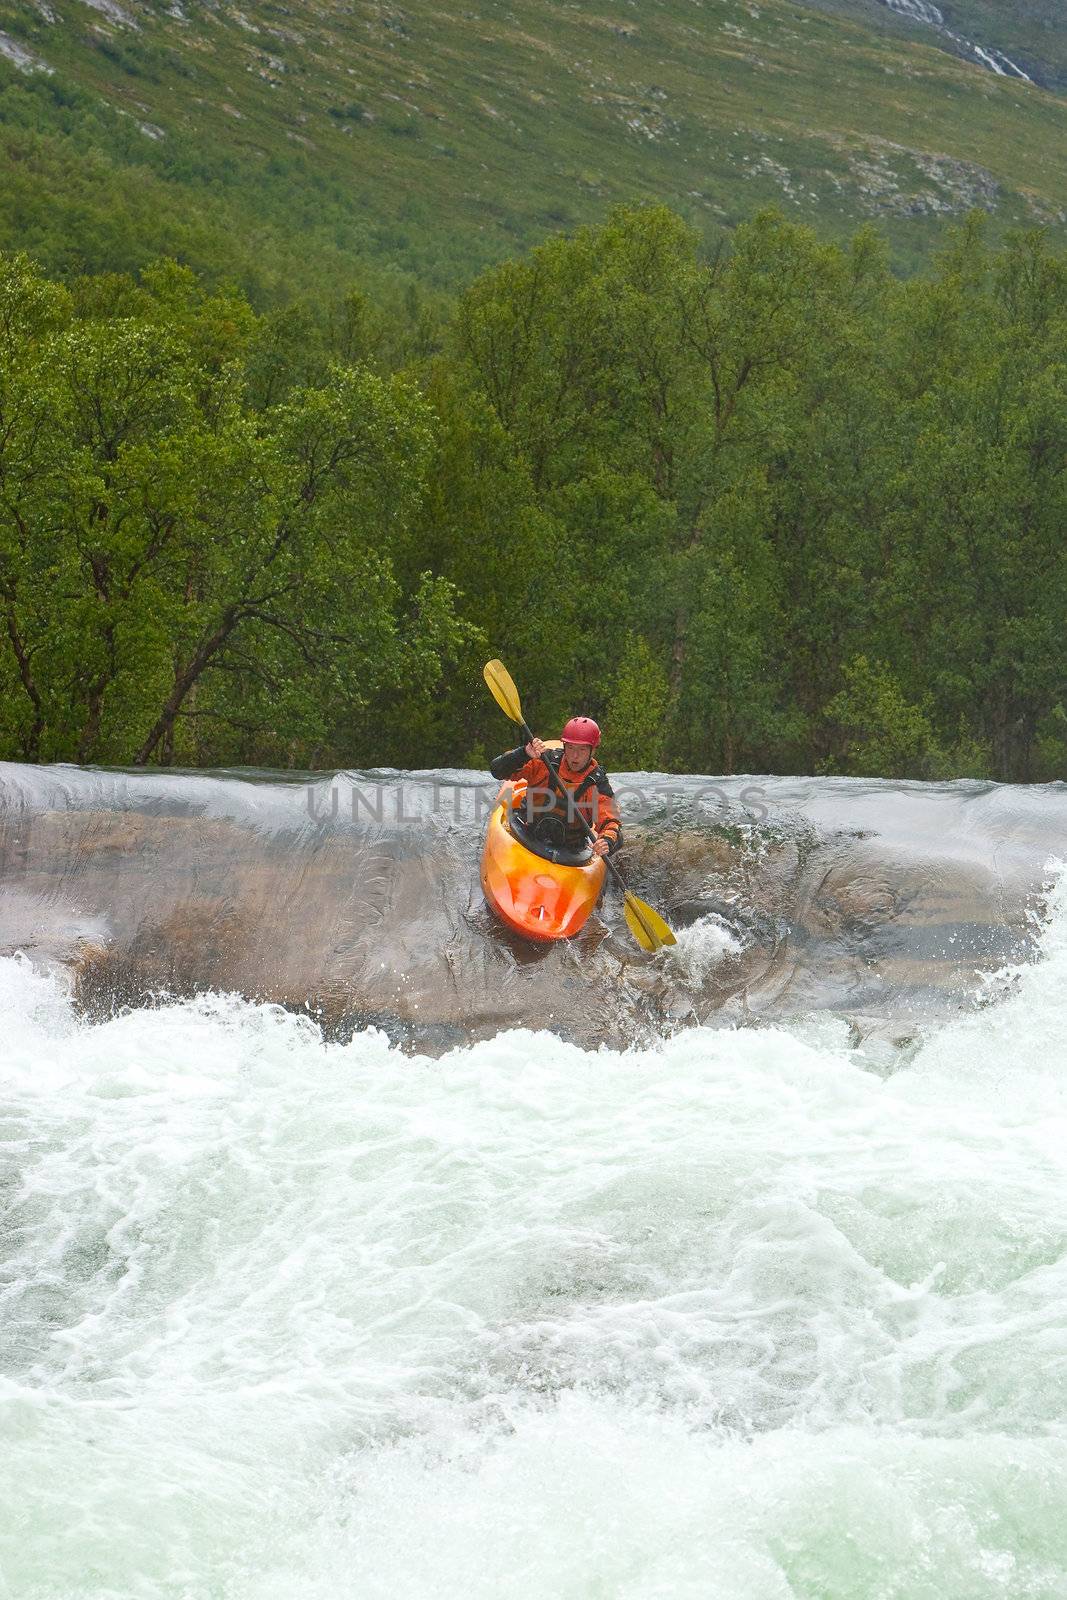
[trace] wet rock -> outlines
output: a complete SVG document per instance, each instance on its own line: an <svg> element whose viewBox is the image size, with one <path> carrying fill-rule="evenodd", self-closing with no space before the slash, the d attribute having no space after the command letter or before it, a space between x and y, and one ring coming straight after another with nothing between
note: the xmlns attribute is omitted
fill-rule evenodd
<svg viewBox="0 0 1067 1600"><path fill-rule="evenodd" d="M23 950L37 965L66 972L89 1015L211 990L231 991L307 1013L333 1038L373 1025L407 1047L436 1051L510 1027L546 1028L578 1043L623 1045L688 1026L832 1013L903 1032L974 1003L978 974L1026 957L1035 932L1030 909L1067 821L1067 789L966 783L930 785L835 779L775 779L749 780L717 780L709 813L710 779L625 779L644 806L627 818L623 868L633 889L663 910L680 935L677 950L648 958L629 938L614 889L573 944L536 947L506 932L482 903L477 869L491 784L475 773L341 775L303 780L0 766L0 954Z"/></svg>

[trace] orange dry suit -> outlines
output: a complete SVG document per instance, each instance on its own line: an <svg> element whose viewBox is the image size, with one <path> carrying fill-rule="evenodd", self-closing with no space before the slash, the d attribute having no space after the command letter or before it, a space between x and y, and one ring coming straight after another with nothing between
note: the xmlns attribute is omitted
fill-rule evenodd
<svg viewBox="0 0 1067 1600"><path fill-rule="evenodd" d="M563 759L563 751L556 749L547 749L542 757L527 758L524 746L520 746L494 759L490 765L491 775L500 780L515 778L525 779L528 785L524 805L524 819L533 834L551 844L573 847L581 843L584 835L579 818L608 842L610 854L621 844L621 823L613 789L603 769L593 757L580 772L573 773ZM549 768L566 794L561 796L549 777Z"/></svg>

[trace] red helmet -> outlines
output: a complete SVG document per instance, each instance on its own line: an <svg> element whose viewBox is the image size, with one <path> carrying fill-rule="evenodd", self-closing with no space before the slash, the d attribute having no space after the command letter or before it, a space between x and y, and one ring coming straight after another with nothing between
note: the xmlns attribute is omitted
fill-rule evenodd
<svg viewBox="0 0 1067 1600"><path fill-rule="evenodd" d="M600 743L601 733L598 725L593 719L583 716L577 716L570 719L563 728L561 737L564 742L570 742L580 744L586 744L594 748Z"/></svg>

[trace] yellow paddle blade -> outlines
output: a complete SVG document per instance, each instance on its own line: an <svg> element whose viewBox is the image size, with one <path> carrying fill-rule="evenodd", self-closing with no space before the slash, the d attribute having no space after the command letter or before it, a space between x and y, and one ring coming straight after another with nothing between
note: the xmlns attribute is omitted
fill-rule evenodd
<svg viewBox="0 0 1067 1600"><path fill-rule="evenodd" d="M628 891L624 899L624 914L628 927L641 948L650 952L676 943L676 937L666 922L651 906Z"/></svg>
<svg viewBox="0 0 1067 1600"><path fill-rule="evenodd" d="M483 669L483 677L490 691L500 707L512 721L520 724L523 720L520 699L515 683L501 661L495 659L486 663Z"/></svg>

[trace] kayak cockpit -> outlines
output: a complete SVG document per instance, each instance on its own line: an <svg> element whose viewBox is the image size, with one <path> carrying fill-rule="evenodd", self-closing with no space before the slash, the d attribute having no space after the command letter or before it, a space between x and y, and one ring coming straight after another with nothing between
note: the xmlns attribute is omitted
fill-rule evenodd
<svg viewBox="0 0 1067 1600"><path fill-rule="evenodd" d="M489 821L481 868L481 882L487 903L506 925L526 937L542 941L571 937L582 929L598 898L606 875L604 863L585 842L577 849L540 840L527 824L520 809L527 788L523 781L504 785Z"/></svg>

